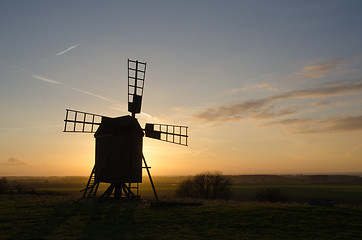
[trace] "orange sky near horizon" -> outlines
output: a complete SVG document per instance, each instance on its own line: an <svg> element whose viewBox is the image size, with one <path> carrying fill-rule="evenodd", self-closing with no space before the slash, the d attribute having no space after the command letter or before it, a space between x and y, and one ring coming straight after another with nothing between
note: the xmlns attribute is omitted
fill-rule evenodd
<svg viewBox="0 0 362 240"><path fill-rule="evenodd" d="M362 30L361 1L303 1L299 2L265 1L193 2L166 3L156 0L151 4L147 2L73 2L70 11L67 3L35 1L0 2L0 30L3 34L0 46L0 108L2 116L0 123L0 176L88 176L94 164L95 143L93 134L63 133L63 127L66 108L114 117L127 115L127 58L148 62L147 66L142 111L137 117L142 127L148 122L189 126L189 147L144 138L144 154L153 175L173 176L178 175L192 175L207 171L220 171L226 174L305 174L362 173Z"/></svg>

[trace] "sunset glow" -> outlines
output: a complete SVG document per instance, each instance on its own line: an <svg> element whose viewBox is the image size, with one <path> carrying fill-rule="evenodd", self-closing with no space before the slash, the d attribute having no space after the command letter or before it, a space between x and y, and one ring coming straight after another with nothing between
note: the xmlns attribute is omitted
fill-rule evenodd
<svg viewBox="0 0 362 240"><path fill-rule="evenodd" d="M0 176L52 176L89 175L94 163L94 134L62 133L66 108L115 117L127 115L127 58L136 59L147 62L147 66L142 111L137 117L143 128L147 122L189 126L189 147L184 147L144 137L144 153L153 175L191 175L207 171L221 171L228 174L362 173L362 27L362 1L213 1L146 2L100 1L50 2L36 1L1 1L0 6L0 29L2 33L0 45L0 107L1 111L0 130Z"/></svg>

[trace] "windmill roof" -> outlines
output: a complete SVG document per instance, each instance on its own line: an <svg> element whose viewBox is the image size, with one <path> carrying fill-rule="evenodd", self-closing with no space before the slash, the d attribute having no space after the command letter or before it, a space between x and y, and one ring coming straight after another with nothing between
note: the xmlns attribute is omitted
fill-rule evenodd
<svg viewBox="0 0 362 240"><path fill-rule="evenodd" d="M113 118L107 117L102 117L101 123L99 127L94 135L97 139L97 137L112 136L118 136L127 134L138 134L143 136L143 130L139 124L139 123L136 118L134 118L128 115L125 116Z"/></svg>

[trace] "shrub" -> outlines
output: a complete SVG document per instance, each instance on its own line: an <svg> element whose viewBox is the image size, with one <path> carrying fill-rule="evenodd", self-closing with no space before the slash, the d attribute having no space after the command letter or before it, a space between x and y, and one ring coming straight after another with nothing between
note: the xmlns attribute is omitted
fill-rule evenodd
<svg viewBox="0 0 362 240"><path fill-rule="evenodd" d="M177 190L176 191L176 196L179 197L193 198L204 199L229 199L231 195L231 187L232 185L230 180L224 176L219 172L204 172L206 173L199 174L192 178L182 181Z"/></svg>
<svg viewBox="0 0 362 240"><path fill-rule="evenodd" d="M8 181L4 176L1 180L0 178L0 194L5 193L9 190L9 185Z"/></svg>
<svg viewBox="0 0 362 240"><path fill-rule="evenodd" d="M284 202L285 200L285 198L282 193L280 189L281 188L271 187L265 187L257 190L256 195L256 199L257 201L268 202Z"/></svg>

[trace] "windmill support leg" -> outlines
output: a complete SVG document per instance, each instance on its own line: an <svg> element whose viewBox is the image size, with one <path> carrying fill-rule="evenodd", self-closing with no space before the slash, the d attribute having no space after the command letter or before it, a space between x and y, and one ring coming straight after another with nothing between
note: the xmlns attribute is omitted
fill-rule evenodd
<svg viewBox="0 0 362 240"><path fill-rule="evenodd" d="M143 161L149 177L150 181L155 197L155 199L158 201L159 200L156 192L152 178L150 173L149 168L147 165L146 161L143 154L142 155Z"/></svg>
<svg viewBox="0 0 362 240"><path fill-rule="evenodd" d="M119 184L115 184L114 193L114 198L116 199L120 199L122 196L122 188L121 184L117 183Z"/></svg>
<svg viewBox="0 0 362 240"><path fill-rule="evenodd" d="M112 193L114 188L115 188L115 184L111 184L103 194L100 199L102 200L108 198L109 198Z"/></svg>
<svg viewBox="0 0 362 240"><path fill-rule="evenodd" d="M125 194L127 197L128 198L134 198L136 197L134 193L132 192L130 187L128 186L126 185L128 184L123 183L122 185L123 191L124 189Z"/></svg>

